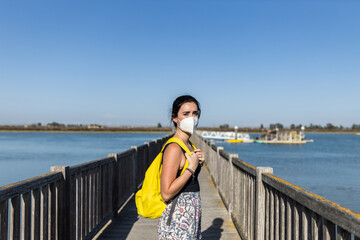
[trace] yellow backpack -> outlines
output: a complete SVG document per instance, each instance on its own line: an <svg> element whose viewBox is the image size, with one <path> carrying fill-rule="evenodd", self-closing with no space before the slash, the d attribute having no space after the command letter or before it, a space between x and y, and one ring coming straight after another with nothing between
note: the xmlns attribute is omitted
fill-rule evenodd
<svg viewBox="0 0 360 240"><path fill-rule="evenodd" d="M175 142L187 153L191 156L191 153L187 146L179 139L174 137L168 140L164 145L161 151L153 161L147 170L145 176L142 187L135 195L135 201L137 209L138 214L144 217L149 218L157 218L161 217L162 213L166 207L165 203L161 196L160 187L160 182L162 167L162 162L163 152L166 146L171 143ZM189 165L187 159L185 165L182 170L181 175ZM196 148L192 143L190 143L194 149Z"/></svg>

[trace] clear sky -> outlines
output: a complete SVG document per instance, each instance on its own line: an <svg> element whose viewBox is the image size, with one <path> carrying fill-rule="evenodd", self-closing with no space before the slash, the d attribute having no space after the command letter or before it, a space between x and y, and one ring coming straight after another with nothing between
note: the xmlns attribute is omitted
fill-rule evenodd
<svg viewBox="0 0 360 240"><path fill-rule="evenodd" d="M223 124L258 127L262 123L266 126L271 123L296 124L327 124L349 126L360 123L360 1L200 1L196 0L162 1L19 1L5 0L0 2L0 124L28 124L40 122L44 124L54 121L68 124L93 123L112 125L156 126L159 122L164 126L170 126L170 109L173 101L178 95L191 94L201 102L202 114L199 126L216 126Z"/></svg>

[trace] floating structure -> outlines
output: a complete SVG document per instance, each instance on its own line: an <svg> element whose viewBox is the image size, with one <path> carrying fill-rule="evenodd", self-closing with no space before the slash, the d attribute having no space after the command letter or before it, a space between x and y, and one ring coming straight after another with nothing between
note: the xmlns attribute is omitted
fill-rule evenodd
<svg viewBox="0 0 360 240"><path fill-rule="evenodd" d="M251 143L256 142L254 143L277 144L302 144L315 141L314 140L305 138L305 128L303 125L300 130L280 130L277 128L273 130L268 130L268 132L261 135L260 138L251 139L249 133L238 133L237 131L238 127L236 125L233 132L227 131L228 132L218 131L197 131L198 134L204 138L214 140L224 140L230 143Z"/></svg>
<svg viewBox="0 0 360 240"><path fill-rule="evenodd" d="M305 128L306 127L302 126L300 131L296 130L286 131L281 131L277 128L274 130L267 131L269 132L261 135L260 139L254 141L257 143L274 144L302 144L310 142L314 142L313 141L312 139L305 139L305 131L304 133Z"/></svg>
<svg viewBox="0 0 360 240"><path fill-rule="evenodd" d="M229 142L236 142L241 143L239 142L247 143L255 141L252 139L250 139L250 135L247 133L237 133L236 131L234 132L210 131L197 131L198 134L203 137L207 139L218 140L225 140Z"/></svg>

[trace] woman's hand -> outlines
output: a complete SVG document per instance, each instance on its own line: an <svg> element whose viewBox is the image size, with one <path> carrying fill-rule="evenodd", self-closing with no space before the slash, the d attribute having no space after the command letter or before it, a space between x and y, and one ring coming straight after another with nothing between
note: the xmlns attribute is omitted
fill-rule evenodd
<svg viewBox="0 0 360 240"><path fill-rule="evenodd" d="M195 170L196 170L197 167L199 163L199 159L197 154L194 152L190 152L193 154L189 155L188 153L185 153L185 155L189 163L189 167L190 167Z"/></svg>
<svg viewBox="0 0 360 240"><path fill-rule="evenodd" d="M200 149L195 149L194 151L198 157L200 165L202 166L205 161L205 153Z"/></svg>

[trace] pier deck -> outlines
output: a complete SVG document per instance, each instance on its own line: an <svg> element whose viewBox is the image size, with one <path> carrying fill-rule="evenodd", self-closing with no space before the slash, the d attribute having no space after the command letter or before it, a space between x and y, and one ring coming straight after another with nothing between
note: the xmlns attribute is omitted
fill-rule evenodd
<svg viewBox="0 0 360 240"><path fill-rule="evenodd" d="M231 220L225 207L216 189L206 168L204 167L199 175L199 179L201 191L202 205L202 229L203 239L212 240L225 239L229 240L240 239L239 235ZM134 198L134 196L119 214L98 238L103 240L122 239L157 239L157 227L158 219L147 219L137 214Z"/></svg>

